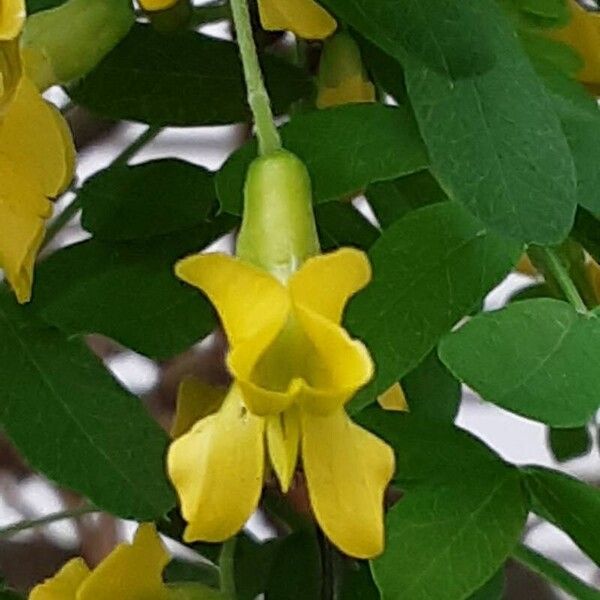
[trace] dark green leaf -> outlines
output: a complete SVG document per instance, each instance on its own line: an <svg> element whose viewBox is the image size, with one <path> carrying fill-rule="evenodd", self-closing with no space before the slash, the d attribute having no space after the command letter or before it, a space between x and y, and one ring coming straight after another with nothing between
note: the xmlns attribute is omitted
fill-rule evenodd
<svg viewBox="0 0 600 600"><path fill-rule="evenodd" d="M375 579L385 599L438 600L463 600L483 586L502 566L519 540L525 521L527 511L518 471L502 462L497 455L471 435L448 424L421 420L411 415L390 414L378 409L370 409L359 415L359 421L391 444L396 453L397 465L396 481L404 491L403 496L389 512L386 521L386 552L371 563Z"/></svg>
<svg viewBox="0 0 600 600"><path fill-rule="evenodd" d="M409 212L421 207L439 202L446 201L447 197L436 181L427 170L426 170L392 181L379 182L370 185L366 191L366 196L382 228L386 229L394 222Z"/></svg>
<svg viewBox="0 0 600 600"><path fill-rule="evenodd" d="M600 539L595 525L600 519L600 490L567 475L543 468L532 467L524 470L525 481L532 498L532 510L561 529L571 537L576 544L598 564L600 564Z"/></svg>
<svg viewBox="0 0 600 600"><path fill-rule="evenodd" d="M411 212L387 229L369 252L374 271L372 283L350 303L346 321L351 332L367 344L378 367L373 390L379 394L419 364L437 343L440 337L481 302L487 293L508 273L521 252L518 246L487 232L481 224L457 203L445 202ZM376 394L372 392L369 397L373 399Z"/></svg>
<svg viewBox="0 0 600 600"><path fill-rule="evenodd" d="M504 569L501 569L480 589L469 597L468 600L503 600L504 596L505 577L504 573Z"/></svg>
<svg viewBox="0 0 600 600"><path fill-rule="evenodd" d="M348 202L333 202L315 206L315 214L321 247L324 252L345 246L353 246L367 251L378 238L380 234L379 230L373 225Z"/></svg>
<svg viewBox="0 0 600 600"><path fill-rule="evenodd" d="M452 375L441 362L434 351L427 356L416 368L405 376L402 381L402 387L405 393L411 414L421 418L453 422L458 412L461 396L461 384Z"/></svg>
<svg viewBox="0 0 600 600"><path fill-rule="evenodd" d="M581 456L589 453L592 445L592 439L590 431L587 427L563 429L551 428L548 431L548 439L551 450L556 460L560 462L564 462Z"/></svg>
<svg viewBox="0 0 600 600"><path fill-rule="evenodd" d="M421 131L428 148L434 174L450 197L460 201L485 223L503 234L521 241L545 244L560 243L567 235L572 223L576 205L576 183L575 170L568 144L549 97L520 46L511 25L493 0L481 0L470 5L481 17L482 32L493 43L497 56L496 64L484 74L454 81L412 58L404 64L408 90Z"/></svg>
<svg viewBox="0 0 600 600"><path fill-rule="evenodd" d="M600 405L600 319L596 316L585 316L577 313L571 305L555 299L538 299L514 303L501 310L477 316L457 331L442 340L439 349L440 358L456 376L476 391L486 400L524 416L541 421L556 427L575 427L587 424Z"/></svg>
<svg viewBox="0 0 600 600"><path fill-rule="evenodd" d="M194 582L203 584L213 588L218 588L220 584L220 576L219 569L214 565L205 562L199 563L193 563L178 559L174 559L168 564L163 573L163 578L167 583Z"/></svg>
<svg viewBox="0 0 600 600"><path fill-rule="evenodd" d="M26 0L26 4L27 14L31 15L37 12L57 7L65 3L68 0Z"/></svg>
<svg viewBox="0 0 600 600"><path fill-rule="evenodd" d="M207 220L217 201L212 175L203 168L175 159L162 159L134 166L117 165L100 172L85 182L78 194L82 209L82 226L97 239L118 241L148 238L198 226Z"/></svg>
<svg viewBox="0 0 600 600"><path fill-rule="evenodd" d="M199 291L179 281L174 274L173 267L177 259L200 250L229 229L231 222L220 219L212 223L174 235L139 242L107 243L91 240L74 245L61 250L42 263L38 269L33 301L30 307L47 322L58 327L70 335L93 333L103 334L141 353L154 358L165 359L182 352L210 333L216 325L212 309Z"/></svg>
<svg viewBox="0 0 600 600"><path fill-rule="evenodd" d="M496 49L486 36L482 16L472 7L472 3L449 0L408 0L400 4L395 0L371 0L366 11L364 0L323 0L322 3L372 42L399 61L404 62L409 56L453 78L463 77L488 70L494 62Z"/></svg>
<svg viewBox="0 0 600 600"><path fill-rule="evenodd" d="M374 581L369 567L369 563L365 561L361 561L346 559L343 564L341 588L339 592L339 600L379 600L380 594Z"/></svg>
<svg viewBox="0 0 600 600"><path fill-rule="evenodd" d="M395 178L427 168L427 156L412 115L403 107L386 107L376 104L344 106L297 115L281 129L284 146L296 154L305 162L312 179L315 203L335 200L354 193L372 182ZM256 142L252 141L244 146L230 157L217 175L217 191L223 211L233 214L241 214L243 201L243 189L247 168L257 154Z"/></svg>
<svg viewBox="0 0 600 600"><path fill-rule="evenodd" d="M194 32L182 32L165 37L147 25L137 24L123 41L101 62L97 68L68 91L73 100L104 117L139 121L158 126L216 125L248 120L249 116L240 62L236 45ZM292 102L310 93L312 87L307 74L298 68L276 57L268 55L261 58L276 113L284 113Z"/></svg>
<svg viewBox="0 0 600 600"><path fill-rule="evenodd" d="M576 216L575 226L572 232L573 237L587 250L597 262L600 262L600 221L594 217L587 211L579 209Z"/></svg>
<svg viewBox="0 0 600 600"><path fill-rule="evenodd" d="M31 466L59 484L88 497L96 506L121 517L147 521L162 516L173 506L175 501L164 471L164 454L168 440L162 430L149 416L139 400L122 389L79 339L68 340L56 330L31 319L27 311L15 305L8 293L1 293L0 298L0 383L4 392L0 410L0 423L14 444Z"/></svg>
<svg viewBox="0 0 600 600"><path fill-rule="evenodd" d="M262 543L243 535L236 541L235 565L236 600L254 600L265 592L271 571L281 544L281 540L272 540Z"/></svg>

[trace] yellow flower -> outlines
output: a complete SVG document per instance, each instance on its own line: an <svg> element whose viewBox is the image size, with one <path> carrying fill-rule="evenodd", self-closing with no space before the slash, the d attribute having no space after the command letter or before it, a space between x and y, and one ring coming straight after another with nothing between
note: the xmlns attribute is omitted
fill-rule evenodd
<svg viewBox="0 0 600 600"><path fill-rule="evenodd" d="M270 31L289 30L299 37L306 39L325 39L335 31L337 24L334 18L318 4L312 0L258 0L259 15L263 28Z"/></svg>
<svg viewBox="0 0 600 600"><path fill-rule="evenodd" d="M142 9L146 11L151 12L167 10L175 6L179 0L140 0L139 3Z"/></svg>
<svg viewBox="0 0 600 600"><path fill-rule="evenodd" d="M28 600L168 600L170 596L169 590L162 580L162 572L170 558L155 529L153 524L143 524L139 527L132 544L121 544L92 572L81 558L70 560L56 576L33 588Z"/></svg>
<svg viewBox="0 0 600 600"><path fill-rule="evenodd" d="M586 10L575 0L567 0L571 17L569 22L565 27L549 32L549 36L556 41L563 42L580 54L585 63L577 75L578 80L594 88L600 85L600 13Z"/></svg>
<svg viewBox="0 0 600 600"><path fill-rule="evenodd" d="M23 73L16 40L0 43L0 62L2 89L0 121L0 178L2 185L0 192L0 265L20 302L27 302L30 297L35 259L44 236L46 220L52 215L52 206L49 199L61 193L72 179L75 159L75 153L71 136L65 121L57 110L43 99L36 87ZM0 22L0 32L19 33L16 24L22 22L20 16L22 2L2 3L2 18Z"/></svg>
<svg viewBox="0 0 600 600"><path fill-rule="evenodd" d="M319 68L318 84L317 107L321 109L345 104L374 102L376 97L375 88L369 79L363 64L359 47L351 36L342 31L326 42L323 51Z"/></svg>
<svg viewBox="0 0 600 600"><path fill-rule="evenodd" d="M3 0L0 4L0 41L7 41L15 39L19 34L24 24L26 15L25 0Z"/></svg>
<svg viewBox="0 0 600 600"><path fill-rule="evenodd" d="M346 554L363 558L375 556L383 550L383 493L393 474L394 460L390 447L351 421L343 406L372 377L373 365L366 348L339 326L347 299L367 284L371 276L368 260L362 252L348 248L309 259L285 283L242 260L218 254L196 255L179 262L175 270L181 279L201 289L217 308L230 343L227 365L235 381L218 412L199 420L190 431L171 444L168 459L169 474L179 494L183 515L188 523L184 540L222 541L240 530L259 503L265 472L266 453L284 491L288 490L300 455L315 516L327 536Z"/></svg>

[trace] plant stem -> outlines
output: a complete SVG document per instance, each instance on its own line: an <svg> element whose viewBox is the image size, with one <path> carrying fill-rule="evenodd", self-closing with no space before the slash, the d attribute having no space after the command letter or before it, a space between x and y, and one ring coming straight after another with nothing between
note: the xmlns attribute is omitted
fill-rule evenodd
<svg viewBox="0 0 600 600"><path fill-rule="evenodd" d="M578 312L586 314L588 310L567 270L554 250L548 247L536 247L529 250L535 260L539 260L547 268L549 272L554 278L567 299L574 307Z"/></svg>
<svg viewBox="0 0 600 600"><path fill-rule="evenodd" d="M533 572L543 577L578 600L600 600L600 591L591 587L553 561L536 552L523 544L521 544L513 551L513 558L525 566Z"/></svg>
<svg viewBox="0 0 600 600"><path fill-rule="evenodd" d="M281 140L274 120L269 97L265 87L254 41L253 34L247 0L231 0L231 9L241 56L247 89L247 97L255 122L260 154L266 154L281 149Z"/></svg>
<svg viewBox="0 0 600 600"><path fill-rule="evenodd" d="M95 507L88 505L73 509L51 514L41 518L32 520L25 520L14 524L5 528L0 528L0 539L10 537L22 531L47 525L57 521L80 517L87 514L102 512Z"/></svg>
<svg viewBox="0 0 600 600"><path fill-rule="evenodd" d="M220 576L220 586L222 594L229 599L233 599L236 597L235 580L235 554L237 539L235 536L223 543L219 560Z"/></svg>
<svg viewBox="0 0 600 600"><path fill-rule="evenodd" d="M159 127L149 126L146 130L129 145L113 160L110 166L127 164L127 162L145 146L157 137L157 136L163 129Z"/></svg>

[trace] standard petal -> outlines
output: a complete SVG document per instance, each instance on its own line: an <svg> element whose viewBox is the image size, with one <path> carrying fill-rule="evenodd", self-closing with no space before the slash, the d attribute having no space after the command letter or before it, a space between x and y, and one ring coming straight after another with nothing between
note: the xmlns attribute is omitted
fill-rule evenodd
<svg viewBox="0 0 600 600"><path fill-rule="evenodd" d="M236 534L243 526L257 506L262 489L264 469L264 419L254 415L245 408L239 388L234 384L219 412L202 420L189 432L171 444L168 455L168 472L180 498L182 513L188 525L183 538L188 542L197 541L220 542Z"/></svg>
<svg viewBox="0 0 600 600"><path fill-rule="evenodd" d="M367 285L371 277L371 269L369 261L365 253L352 248L343 248L331 253L317 256L306 261L302 267L293 275L288 284L293 304L307 308L336 323L340 323L345 305L350 297Z"/></svg>
<svg viewBox="0 0 600 600"><path fill-rule="evenodd" d="M297 400L303 409L318 414L327 414L342 407L361 388L373 377L374 365L367 348L359 341L351 339L343 328L320 315L296 306L296 317L302 327L304 334L312 346L305 356L305 383Z"/></svg>
<svg viewBox="0 0 600 600"><path fill-rule="evenodd" d="M22 77L18 85L13 99L6 111L0 126L0 151L9 157L15 164L19 164L27 173L29 178L35 178L40 184L46 197L55 197L67 187L73 177L75 152L72 139L65 121L56 108L45 101L33 83L26 77Z"/></svg>
<svg viewBox="0 0 600 600"><path fill-rule="evenodd" d="M24 24L26 16L25 0L3 0L0 3L0 40L5 41L15 39L20 33Z"/></svg>
<svg viewBox="0 0 600 600"><path fill-rule="evenodd" d="M179 386L178 392L176 412L171 430L171 437L178 438L193 427L198 421L218 411L222 404L227 393L227 389L210 385L195 377L191 376L183 379Z"/></svg>
<svg viewBox="0 0 600 600"><path fill-rule="evenodd" d="M390 447L370 433L354 424L342 409L326 417L319 417L306 413L302 414L302 457L312 506L318 522L331 541L345 553L356 558L371 558L381 553L384 545L383 496L394 470L394 456Z"/></svg>
<svg viewBox="0 0 600 600"><path fill-rule="evenodd" d="M34 588L30 593L29 600L78 600L77 592L82 584L90 575L90 571L83 559L77 558L68 562L55 576Z"/></svg>
<svg viewBox="0 0 600 600"><path fill-rule="evenodd" d="M281 30L288 30L305 39L324 39L333 33L337 26L335 19L324 9L312 0L258 0L259 11L261 23L264 29L276 31Z"/></svg>
<svg viewBox="0 0 600 600"><path fill-rule="evenodd" d="M375 86L369 81L364 79L362 74L345 80L335 87L321 87L318 92L316 104L319 109L323 109L336 106L357 103L370 103L375 101Z"/></svg>
<svg viewBox="0 0 600 600"><path fill-rule="evenodd" d="M35 259L45 233L45 223L52 213L52 206L43 193L41 187L17 164L12 163L6 156L0 153L0 180L3 184L0 188L0 266L4 271L7 279L14 290L19 302L26 302L30 299Z"/></svg>
<svg viewBox="0 0 600 600"><path fill-rule="evenodd" d="M403 389L399 383L395 383L378 397L378 404L384 409L389 411L404 412L410 411Z"/></svg>
<svg viewBox="0 0 600 600"><path fill-rule="evenodd" d="M169 591L162 579L162 571L170 560L170 556L157 533L154 524L141 524L137 531L132 544L120 544L93 572L83 583L77 595L77 600L139 600L143 599L164 600L169 599Z"/></svg>
<svg viewBox="0 0 600 600"><path fill-rule="evenodd" d="M288 491L295 472L298 458L300 437L300 414L297 407L293 407L278 415L267 417L267 438L270 461L280 483L281 488L284 493Z"/></svg>
<svg viewBox="0 0 600 600"><path fill-rule="evenodd" d="M235 346L246 340L259 336L261 340L270 342L283 327L288 317L290 304L287 291L274 277L255 267L238 259L222 254L195 254L178 262L175 269L177 276L184 281L202 290L214 305L221 319L231 346Z"/></svg>

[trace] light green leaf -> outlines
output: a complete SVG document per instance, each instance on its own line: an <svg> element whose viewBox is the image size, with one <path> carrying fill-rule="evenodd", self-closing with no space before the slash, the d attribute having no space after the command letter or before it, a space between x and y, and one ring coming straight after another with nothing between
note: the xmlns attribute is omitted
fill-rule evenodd
<svg viewBox="0 0 600 600"><path fill-rule="evenodd" d="M369 252L373 268L373 279L370 285L350 302L346 322L349 330L367 344L377 364L377 372L374 384L365 394L369 394L369 401L382 392L419 364L437 343L441 336L447 332L462 318L479 305L484 297L510 270L518 258L520 247L489 232L458 203L442 202L409 213L385 231Z"/></svg>
<svg viewBox="0 0 600 600"><path fill-rule="evenodd" d="M461 202L487 225L502 234L526 243L535 242L543 245L559 243L569 234L576 206L576 174L568 144L550 99L523 51L508 20L493 0L482 0L471 4L473 11L480 13L482 30L494 46L497 59L493 67L481 75L454 80L413 59L404 62L407 87L421 132L428 148L433 172L441 185L450 197Z"/></svg>
<svg viewBox="0 0 600 600"><path fill-rule="evenodd" d="M405 108L369 104L344 106L298 115L280 129L284 146L304 161L311 176L315 203L336 200L357 192L371 182L392 179L424 169L428 164L426 152L412 116ZM257 146L254 140L230 156L217 175L217 192L223 210L232 214L241 214L243 199L243 187L248 166L257 155Z"/></svg>
<svg viewBox="0 0 600 600"><path fill-rule="evenodd" d="M600 541L595 525L600 519L600 490L567 475L552 470L535 467L523 469L526 484L532 498L532 510L542 517L555 525L569 535L578 546L598 564L600 564Z"/></svg>
<svg viewBox="0 0 600 600"><path fill-rule="evenodd" d="M393 446L397 460L396 481L404 492L402 497L388 513L386 521L386 552L372 562L372 569L383 598L389 600L409 598L413 600L464 600L484 585L502 566L519 540L525 521L527 509L518 471L505 463L487 447L467 433L450 425L418 419L410 415L393 415L377 409L369 409L359 416L359 421Z"/></svg>
<svg viewBox="0 0 600 600"><path fill-rule="evenodd" d="M142 239L195 227L207 221L216 204L216 196L212 175L206 170L190 163L174 159L161 159L133 166L117 165L102 171L86 181L78 193L82 208L82 226L97 239L115 241Z"/></svg>
<svg viewBox="0 0 600 600"><path fill-rule="evenodd" d="M577 427L587 423L600 405L600 318L578 314L568 303L551 299L535 299L518 302L498 311L477 316L457 331L444 338L439 347L440 358L456 376L480 394L485 400L522 415L558 427Z"/></svg>
<svg viewBox="0 0 600 600"><path fill-rule="evenodd" d="M37 272L33 298L30 308L46 321L70 335L97 333L105 335L136 351L153 358L166 359L184 351L210 333L216 324L212 308L199 291L178 280L174 273L174 263L182 257L199 251L230 228L231 220L221 218L212 223L180 233L138 242L106 243L90 240L60 250L41 264Z"/></svg>
<svg viewBox="0 0 600 600"><path fill-rule="evenodd" d="M163 516L176 502L165 475L164 456L168 440L162 430L149 416L139 400L121 388L79 339L68 339L56 330L31 319L26 310L16 305L7 292L0 294L0 381L4 397L0 405L0 424L29 465L60 485L71 489L90 499L99 508L125 518L149 520Z"/></svg>
<svg viewBox="0 0 600 600"><path fill-rule="evenodd" d="M171 34L167 37L157 32L149 25L136 24L129 34L89 75L68 90L71 97L75 102L104 117L139 121L157 126L192 126L225 124L249 120L250 114L247 106L241 65L236 44L189 31ZM275 111L279 114L284 113L293 102L311 93L312 87L308 74L296 67L274 56L266 55L261 58L267 85L272 97Z"/></svg>

